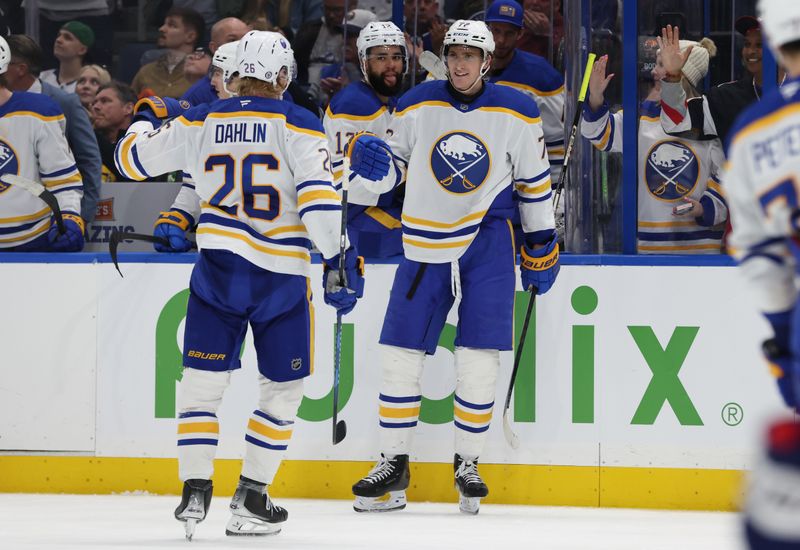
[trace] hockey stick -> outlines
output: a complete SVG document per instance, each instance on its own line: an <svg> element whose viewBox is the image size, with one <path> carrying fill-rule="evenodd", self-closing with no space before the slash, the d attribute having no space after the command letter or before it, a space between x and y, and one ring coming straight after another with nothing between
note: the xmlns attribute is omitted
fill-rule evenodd
<svg viewBox="0 0 800 550"><path fill-rule="evenodd" d="M447 69L441 59L431 51L425 50L420 54L419 61L421 66L437 80L447 80Z"/></svg>
<svg viewBox="0 0 800 550"><path fill-rule="evenodd" d="M58 202L53 193L47 190L43 184L27 178L13 174L5 173L0 176L0 180L4 183L22 188L46 203L53 213L59 234L65 234L65 228L61 211Z"/></svg>
<svg viewBox="0 0 800 550"><path fill-rule="evenodd" d="M509 416L510 404L517 375L527 334L529 323L535 303L537 289L532 285L527 289L531 296L527 309L518 345L516 350L514 362L504 407L503 416L503 429L506 440L513 449L519 448L519 438L513 431L510 423Z"/></svg>
<svg viewBox="0 0 800 550"><path fill-rule="evenodd" d="M338 420L338 403L342 348L341 350L342 332L342 313L337 310L335 337L333 396L332 435L333 446L339 443L346 437L347 427L344 420ZM346 230L347 222L347 201L350 166L350 159L346 153L343 159L342 181L341 185L342 193L342 213L340 235L339 266L339 279L341 284L347 287L345 267Z"/></svg>
<svg viewBox="0 0 800 550"><path fill-rule="evenodd" d="M109 239L109 253L114 265L121 277L124 277L118 264L118 248L120 243L126 240L140 241L158 244L167 247L171 247L167 238L146 234L142 234L130 232L120 232L115 228L112 232ZM196 243L192 242L191 249L197 249Z"/></svg>
<svg viewBox="0 0 800 550"><path fill-rule="evenodd" d="M575 113L568 139L560 175L554 194L554 210L557 210L560 200L561 194L563 190L568 167L577 134L582 116L582 108L588 87L591 71L595 61L596 55L590 52L587 62L582 81Z"/></svg>

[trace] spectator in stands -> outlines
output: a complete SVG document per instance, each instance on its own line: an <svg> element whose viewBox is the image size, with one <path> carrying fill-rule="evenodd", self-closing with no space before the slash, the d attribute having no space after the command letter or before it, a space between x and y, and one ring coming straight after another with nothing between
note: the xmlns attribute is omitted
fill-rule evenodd
<svg viewBox="0 0 800 550"><path fill-rule="evenodd" d="M422 48L440 55L444 37L448 26L439 16L439 3L435 0L404 0L405 31L410 36L419 38L422 42Z"/></svg>
<svg viewBox="0 0 800 550"><path fill-rule="evenodd" d="M63 25L59 32L54 45L54 54L59 62L58 69L50 69L42 72L40 77L42 81L57 87L68 93L74 93L79 75L90 47L94 44L95 36L91 28L78 21L69 21Z"/></svg>
<svg viewBox="0 0 800 550"><path fill-rule="evenodd" d="M347 35L347 42L345 46L345 61L344 65L336 63L323 67L320 73L320 90L315 94L321 105L326 106L333 95L351 82L357 82L363 78L359 64L357 44L358 35L370 22L378 20L373 12L361 9L350 10L346 17Z"/></svg>
<svg viewBox="0 0 800 550"><path fill-rule="evenodd" d="M76 85L75 92L84 108L89 115L90 120L93 120L93 115L91 107L94 100L100 87L111 81L111 77L106 69L97 65L86 65L81 70Z"/></svg>
<svg viewBox="0 0 800 550"><path fill-rule="evenodd" d="M251 30L249 26L241 20L235 17L226 17L213 25L210 34L211 39L208 46L212 56L221 45L239 40L246 33ZM204 103L209 103L217 99L217 95L212 87L208 75L206 74L191 86L181 98L186 100L193 105L198 105Z"/></svg>
<svg viewBox="0 0 800 550"><path fill-rule="evenodd" d="M198 48L186 57L184 64L184 76L186 80L193 84L198 82L202 77L207 77L211 62L211 57L207 51L202 48Z"/></svg>
<svg viewBox="0 0 800 550"><path fill-rule="evenodd" d="M303 25L298 31L292 43L298 70L297 80L301 83L310 87L309 91L313 97L318 94L321 68L329 64L342 63L342 53L343 47L342 26L345 16L345 0L323 0L323 8L324 16L322 20L310 21ZM357 0L348 0L348 7L352 10L358 7Z"/></svg>
<svg viewBox="0 0 800 550"><path fill-rule="evenodd" d="M95 37L94 46L90 49L89 56L93 62L106 66L111 66L112 60L111 44L113 39L113 27L111 14L118 2L106 0L36 0L36 6L39 12L39 43L43 51L43 67L54 67L57 60L53 57L54 43L59 31L67 21L79 20L93 30ZM26 12L32 6L26 6Z"/></svg>
<svg viewBox="0 0 800 550"><path fill-rule="evenodd" d="M202 42L204 34L204 20L195 10L180 8L173 8L168 11L163 24L159 29L158 46L167 50L159 59L143 66L134 77L131 87L140 97L152 95L179 98L192 86L184 74L184 65L187 56L193 52Z"/></svg>
<svg viewBox="0 0 800 550"><path fill-rule="evenodd" d="M15 91L24 91L44 94L57 102L66 117L66 136L82 178L84 189L83 197L81 201L81 216L87 224L94 219L101 186L101 165L100 154L88 115L75 94L68 94L55 87L43 82L38 78L41 70L42 49L33 39L25 35L11 35L7 39L11 53L11 61L5 75L8 89Z"/></svg>
<svg viewBox="0 0 800 550"><path fill-rule="evenodd" d="M562 0L524 0L523 4L524 12L524 29L517 45L519 49L544 57L553 65L554 57L564 36L564 22L562 12ZM553 54L551 56L551 45Z"/></svg>
<svg viewBox="0 0 800 550"><path fill-rule="evenodd" d="M94 127L102 158L104 182L130 181L119 173L114 163L114 152L116 144L124 135L132 120L134 108L137 98L135 92L126 84L113 80L107 84L101 86L92 105L92 110L94 114Z"/></svg>

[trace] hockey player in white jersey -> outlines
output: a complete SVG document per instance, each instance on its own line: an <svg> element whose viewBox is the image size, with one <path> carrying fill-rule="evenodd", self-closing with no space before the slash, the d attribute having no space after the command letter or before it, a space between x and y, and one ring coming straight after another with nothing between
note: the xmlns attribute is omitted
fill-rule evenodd
<svg viewBox="0 0 800 550"><path fill-rule="evenodd" d="M760 0L758 7L763 31L776 58L786 69L788 77L783 86L766 93L759 102L747 108L733 126L727 150L729 162L723 179L731 211L732 231L729 243L739 261L740 269L754 291L756 302L773 329L774 336L763 344L763 349L785 403L797 412L800 401L800 314L796 273L800 257L800 58L800 3L781 0ZM761 463L754 470L745 509L745 517L748 540L753 550L780 550L800 547L800 431L790 418L785 425L778 424L771 429L769 446Z"/></svg>
<svg viewBox="0 0 800 550"><path fill-rule="evenodd" d="M48 97L38 94L11 91L6 84L5 75L11 60L10 48L5 39L0 36L0 251L54 251L65 252L82 250L84 243L84 223L80 215L80 203L83 193L82 180L65 137L65 118L59 106ZM60 232L46 203L21 187L5 182L2 175L18 176L41 183L55 196L63 216L64 232Z"/></svg>
<svg viewBox="0 0 800 550"><path fill-rule="evenodd" d="M667 135L662 128L659 117L662 106L660 100L661 80L665 74L659 53L652 72L655 84L640 106L638 143L639 151L638 214L637 247L638 253L679 254L719 254L722 250L722 239L729 212L718 179L724 163L722 146L718 139L698 141ZM606 75L608 56L603 56L594 64L589 85L589 98L584 104L581 132L599 151L622 152L623 116L621 110L611 114L603 93L614 75ZM693 89L707 73L710 55L717 50L709 39L704 39L699 43L684 41L681 45L684 50L694 45L689 61L684 65L686 85Z"/></svg>
<svg viewBox="0 0 800 550"><path fill-rule="evenodd" d="M192 274L183 348L184 370L178 397L178 448L179 474L184 483L183 498L174 516L185 523L190 538L195 524L205 518L212 492L211 476L219 429L216 412L233 370L240 367L238 356L248 324L252 329L258 359L260 399L247 424L245 455L239 485L231 503L232 515L225 530L228 535L259 535L276 533L287 518L286 510L274 504L267 493L291 437L296 413L303 394L303 379L312 372L314 325L309 277L311 240L324 256L325 301L344 314L350 311L363 290L362 263L350 247L345 256L347 289L337 273L342 203L332 184L330 158L321 124L311 113L279 98L289 83L293 54L286 39L277 33L251 31L240 41L236 56L240 78L239 96L196 107L155 129L149 121L135 122L117 147L116 156L120 170L137 180L180 168L196 176L196 190L203 202L197 232L200 255Z"/></svg>
<svg viewBox="0 0 800 550"><path fill-rule="evenodd" d="M329 142L336 186L339 190L343 166L343 151L350 139L359 132L368 131L383 139L392 119L403 78L408 66L405 37L402 31L391 22L371 22L359 32L357 43L358 54L363 80L349 85L334 95L326 111L323 123ZM395 189L382 195L366 192L362 189L352 189L348 195L348 228L350 236L362 254L373 257L385 257L402 253L400 222L401 199Z"/></svg>
<svg viewBox="0 0 800 550"><path fill-rule="evenodd" d="M522 286L541 294L548 292L559 270L549 168L542 138L542 126L535 102L512 88L484 82L494 47L492 35L483 21L455 21L445 35L443 53L449 79L421 83L401 98L386 141L367 134L356 135L347 148L355 176L351 188L362 186L373 193L386 193L405 180L407 186L402 215L404 255L395 276L381 336L382 381L379 399L380 460L368 475L353 485L356 511L383 511L403 508L410 477L408 460L412 434L420 415L423 357L434 352L449 311L457 298L459 319L455 344L456 385L454 407L455 448L454 477L462 512L477 513L480 499L489 493L477 470L492 416L500 351L512 349L515 254L510 218L518 206L527 241L522 248Z"/></svg>

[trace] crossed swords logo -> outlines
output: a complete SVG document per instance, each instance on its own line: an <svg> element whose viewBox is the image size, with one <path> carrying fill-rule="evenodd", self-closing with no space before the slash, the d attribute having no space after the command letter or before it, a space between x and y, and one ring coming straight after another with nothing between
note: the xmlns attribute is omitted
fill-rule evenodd
<svg viewBox="0 0 800 550"><path fill-rule="evenodd" d="M478 187L470 181L465 175L466 172L480 161L487 155L486 151L476 159L466 166L459 170L451 163L445 154L441 152L440 148L437 146L435 149L440 156L453 172L448 177L438 180L440 184L446 187L452 184L453 179L457 176L461 177L464 187L468 189L473 189Z"/></svg>
<svg viewBox="0 0 800 550"><path fill-rule="evenodd" d="M668 185L671 184L675 186L677 192L684 195L690 191L690 189L674 180L689 167L694 161L694 156L692 156L684 166L674 174L670 176L665 175L652 160L648 158L648 163L665 181L657 188L653 192L656 196L660 196L665 192Z"/></svg>

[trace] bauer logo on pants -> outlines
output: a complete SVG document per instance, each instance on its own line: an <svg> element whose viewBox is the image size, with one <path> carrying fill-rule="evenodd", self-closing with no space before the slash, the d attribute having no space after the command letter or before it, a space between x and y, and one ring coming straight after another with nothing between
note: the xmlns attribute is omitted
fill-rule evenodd
<svg viewBox="0 0 800 550"><path fill-rule="evenodd" d="M0 174L9 174L19 175L19 165L18 158L16 153L7 141L0 139ZM9 185L4 183L0 182L0 193L1 193L8 189Z"/></svg>
<svg viewBox="0 0 800 550"><path fill-rule="evenodd" d="M657 142L648 153L644 172L648 190L656 198L667 201L676 201L690 194L697 184L700 173L697 156L691 148L685 144L674 140Z"/></svg>
<svg viewBox="0 0 800 550"><path fill-rule="evenodd" d="M460 194L469 193L475 190L485 181L490 169L491 161L488 149L484 143L475 135L464 131L456 131L445 134L436 141L432 149L430 161L433 174L440 185L449 192Z"/></svg>

